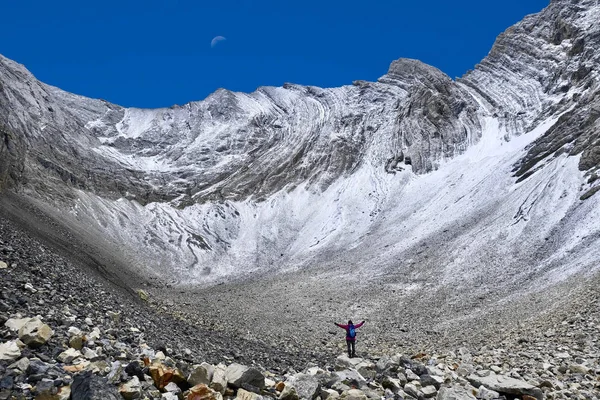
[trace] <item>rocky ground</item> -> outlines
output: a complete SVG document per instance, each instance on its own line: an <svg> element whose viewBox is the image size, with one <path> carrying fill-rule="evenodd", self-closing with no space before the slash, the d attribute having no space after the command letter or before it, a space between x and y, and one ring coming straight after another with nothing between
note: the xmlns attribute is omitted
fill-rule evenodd
<svg viewBox="0 0 600 400"><path fill-rule="evenodd" d="M470 320L454 335L416 335L418 331L406 320L406 338L413 334L413 342L406 341L397 354L397 343L369 340L370 333L379 340L383 336L366 323L358 349L362 358L335 357L345 344L326 314L289 323L290 315L279 315L285 326L275 333L278 316L263 306L264 321L256 318L257 302L246 303L246 315L239 308L212 304L217 297L188 292L178 294L190 296L188 301L161 298L157 289L140 292L108 281L85 265L64 257L54 249L26 234L8 220L0 219L0 399L36 398L40 399L185 398L189 399L230 398L257 399L263 397L287 399L304 398L345 398L349 399L386 398L490 399L497 398L600 398L600 311L596 277L576 290L566 285L564 295L569 301L540 318L523 320L503 328L486 322L485 318ZM239 293L225 285L221 289L223 302L232 301ZM293 329L300 329L303 334L293 335ZM243 330L252 325L256 327L252 332ZM288 290L290 296L302 287Z"/></svg>

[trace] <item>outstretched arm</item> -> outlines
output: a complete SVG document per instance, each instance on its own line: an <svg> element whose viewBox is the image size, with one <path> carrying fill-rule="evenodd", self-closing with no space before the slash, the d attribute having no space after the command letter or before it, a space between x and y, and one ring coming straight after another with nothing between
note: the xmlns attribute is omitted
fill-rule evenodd
<svg viewBox="0 0 600 400"><path fill-rule="evenodd" d="M349 327L346 325L339 324L334 322L335 325L343 329L347 329Z"/></svg>
<svg viewBox="0 0 600 400"><path fill-rule="evenodd" d="M363 321L356 325L355 324L355 328L359 328L365 323L364 319Z"/></svg>

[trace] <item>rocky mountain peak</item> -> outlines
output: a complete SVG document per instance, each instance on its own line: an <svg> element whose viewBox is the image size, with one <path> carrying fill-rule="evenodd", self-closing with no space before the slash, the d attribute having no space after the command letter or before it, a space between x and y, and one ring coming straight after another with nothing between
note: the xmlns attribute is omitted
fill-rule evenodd
<svg viewBox="0 0 600 400"><path fill-rule="evenodd" d="M383 82L388 82L388 80L395 80L410 85L419 84L423 84L437 88L443 87L449 84L451 80L448 76L438 69L432 66L426 64L418 60L405 58L401 58L392 62L386 75L379 80Z"/></svg>

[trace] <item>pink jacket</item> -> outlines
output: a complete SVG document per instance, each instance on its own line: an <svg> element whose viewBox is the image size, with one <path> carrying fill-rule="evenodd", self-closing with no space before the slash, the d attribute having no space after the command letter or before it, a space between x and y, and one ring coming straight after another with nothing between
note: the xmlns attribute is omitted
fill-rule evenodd
<svg viewBox="0 0 600 400"><path fill-rule="evenodd" d="M349 331L350 325L339 324L335 323L335 325L346 330L346 340L349 341L355 341L356 339L356 337L350 337L350 333ZM366 321L361 321L363 322L354 325L355 330L356 329L361 327L365 322Z"/></svg>

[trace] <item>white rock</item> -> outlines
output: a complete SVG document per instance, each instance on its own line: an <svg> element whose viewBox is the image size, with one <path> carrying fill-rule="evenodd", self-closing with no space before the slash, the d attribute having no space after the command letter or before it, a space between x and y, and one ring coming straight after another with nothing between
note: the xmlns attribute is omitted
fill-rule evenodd
<svg viewBox="0 0 600 400"><path fill-rule="evenodd" d="M213 374L214 370L214 366L207 363L201 363L203 364L193 366L192 371L189 376L187 380L191 386L195 386L201 384L209 385L212 379Z"/></svg>
<svg viewBox="0 0 600 400"><path fill-rule="evenodd" d="M10 319L9 319L5 322L5 326L11 330L12 331L17 331L28 322L31 318L12 318Z"/></svg>
<svg viewBox="0 0 600 400"><path fill-rule="evenodd" d="M437 390L434 385L430 385L420 389L420 391L425 398L430 398L435 396L437 392Z"/></svg>
<svg viewBox="0 0 600 400"><path fill-rule="evenodd" d="M580 364L573 363L569 364L569 368L572 372L577 373L585 374L589 373L590 369L584 365Z"/></svg>
<svg viewBox="0 0 600 400"><path fill-rule="evenodd" d="M0 269L7 269L8 267L8 265L4 262L0 261Z"/></svg>
<svg viewBox="0 0 600 400"><path fill-rule="evenodd" d="M98 359L99 357L97 353L91 349L86 347L85 346L82 350L82 353L85 358L92 361Z"/></svg>
<svg viewBox="0 0 600 400"><path fill-rule="evenodd" d="M307 374L312 375L316 375L321 374L326 372L324 370L320 368L315 366L315 367L308 368L306 371Z"/></svg>
<svg viewBox="0 0 600 400"><path fill-rule="evenodd" d="M69 336L74 336L81 335L82 333L82 332L79 328L72 326L70 328L69 326L68 333L71 335Z"/></svg>
<svg viewBox="0 0 600 400"><path fill-rule="evenodd" d="M338 392L332 389L325 389L322 392L322 396L320 397L324 400L334 400L339 398L340 396Z"/></svg>
<svg viewBox="0 0 600 400"><path fill-rule="evenodd" d="M571 355L567 352L560 352L553 355L555 356L553 357L561 359L566 359L571 358Z"/></svg>
<svg viewBox="0 0 600 400"><path fill-rule="evenodd" d="M217 392L223 394L227 386L227 381L225 376L225 372L227 368L224 364L220 363L214 369L213 376L209 387Z"/></svg>
<svg viewBox="0 0 600 400"><path fill-rule="evenodd" d="M11 341L0 344L0 361L13 361L21 356L21 352L19 347L16 341Z"/></svg>
<svg viewBox="0 0 600 400"><path fill-rule="evenodd" d="M78 350L71 348L70 348L65 351L59 354L57 358L58 361L64 363L70 363L77 358L81 357L82 353Z"/></svg>
<svg viewBox="0 0 600 400"><path fill-rule="evenodd" d="M477 393L476 397L479 399L484 400L491 400L499 398L500 394L497 392L489 389L482 385L477 389Z"/></svg>
<svg viewBox="0 0 600 400"><path fill-rule="evenodd" d="M277 382L268 378L265 378L265 387L270 388L272 388L276 386Z"/></svg>
<svg viewBox="0 0 600 400"><path fill-rule="evenodd" d="M92 330L87 336L88 341L95 341L99 339L101 335L100 329L98 327L94 327Z"/></svg>
<svg viewBox="0 0 600 400"><path fill-rule="evenodd" d="M169 392L177 394L181 394L181 389L173 382L171 382L167 384L164 389L167 392Z"/></svg>
<svg viewBox="0 0 600 400"><path fill-rule="evenodd" d="M91 318L87 317L86 317L84 321L87 324L85 325L92 326L93 326L93 322Z"/></svg>
<svg viewBox="0 0 600 400"><path fill-rule="evenodd" d="M442 387L438 393L436 400L476 400L475 396L463 388L459 386L455 386L450 388L446 387Z"/></svg>
<svg viewBox="0 0 600 400"><path fill-rule="evenodd" d="M32 293L36 293L37 291L33 286L32 284L28 283L27 282L24 286L24 289Z"/></svg>
<svg viewBox="0 0 600 400"><path fill-rule="evenodd" d="M470 383L476 387L485 386L485 387L498 392L520 395L527 394L536 397L540 395L541 391L534 386L522 380L503 375L497 375L490 371L490 375L482 376L475 374L468 376L467 379Z"/></svg>
<svg viewBox="0 0 600 400"><path fill-rule="evenodd" d="M236 399L239 400L262 400L264 396L261 396L255 393L247 391L243 389L238 389Z"/></svg>

